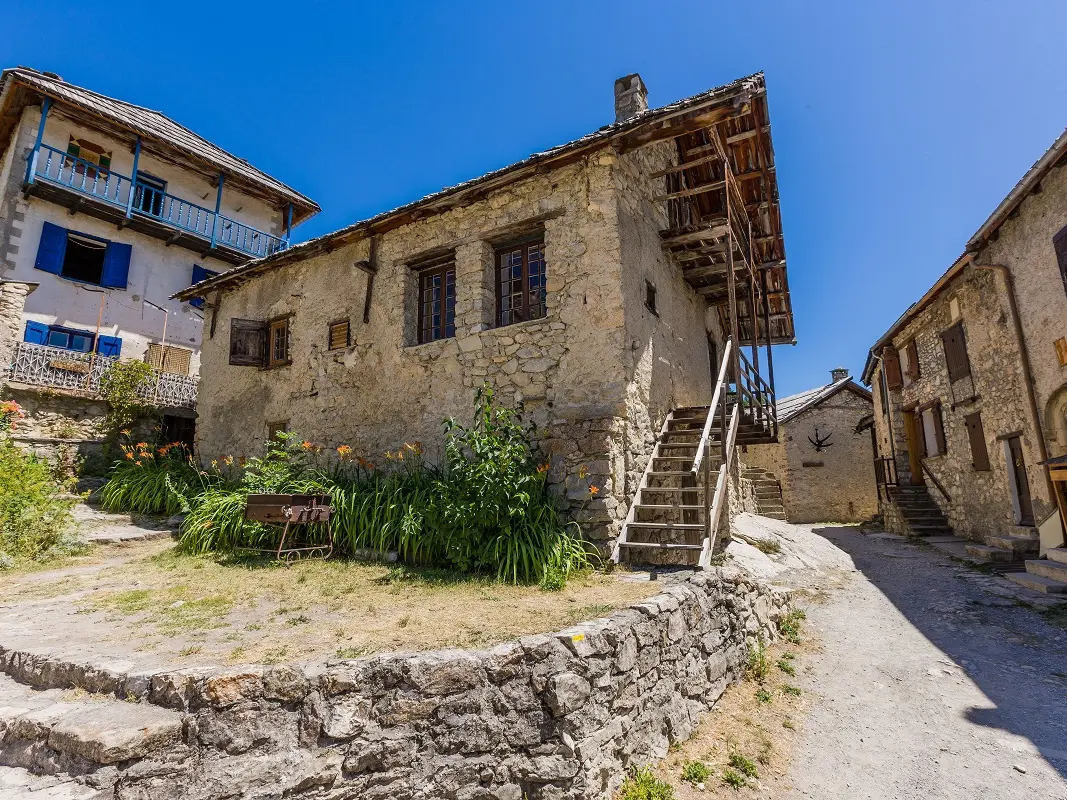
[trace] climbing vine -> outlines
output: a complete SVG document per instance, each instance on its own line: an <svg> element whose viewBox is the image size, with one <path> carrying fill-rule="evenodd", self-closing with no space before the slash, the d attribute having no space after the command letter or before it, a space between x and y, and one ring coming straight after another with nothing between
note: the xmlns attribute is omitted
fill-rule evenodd
<svg viewBox="0 0 1067 800"><path fill-rule="evenodd" d="M106 423L112 431L129 428L137 419L154 413L154 407L138 395L138 390L153 379L153 369L144 362L130 360L114 362L101 377L101 392L109 407Z"/></svg>

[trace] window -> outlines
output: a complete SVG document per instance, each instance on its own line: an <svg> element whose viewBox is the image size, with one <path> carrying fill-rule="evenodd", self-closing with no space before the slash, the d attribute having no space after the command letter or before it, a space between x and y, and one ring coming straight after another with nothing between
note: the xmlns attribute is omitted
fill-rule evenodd
<svg viewBox="0 0 1067 800"><path fill-rule="evenodd" d="M191 286L217 276L219 273L214 271L208 270L199 265L194 264L192 268ZM189 301L189 304L197 308L202 308L204 305L204 298L195 298Z"/></svg>
<svg viewBox="0 0 1067 800"><path fill-rule="evenodd" d="M288 433L288 420L283 421L277 421L268 423L268 441L274 440L278 438L278 434Z"/></svg>
<svg viewBox="0 0 1067 800"><path fill-rule="evenodd" d="M1053 238L1053 243L1058 264L1061 273L1061 277L1067 291L1067 227L1063 227Z"/></svg>
<svg viewBox="0 0 1067 800"><path fill-rule="evenodd" d="M497 249L495 258L497 278L497 326L504 326L518 322L543 318L546 313L546 291L545 286L546 274L545 247L542 232L535 238Z"/></svg>
<svg viewBox="0 0 1067 800"><path fill-rule="evenodd" d="M144 361L154 368L164 372L181 375L190 375L192 350L180 347L155 343L150 343Z"/></svg>
<svg viewBox="0 0 1067 800"><path fill-rule="evenodd" d="M272 368L286 365L290 363L289 353L290 343L290 323L291 317L287 316L270 322L268 334L269 338L269 352L268 367Z"/></svg>
<svg viewBox="0 0 1067 800"><path fill-rule="evenodd" d="M908 342L904 350L904 359L902 360L904 377L905 375L909 382L917 380L920 376L919 360L915 341L914 339Z"/></svg>
<svg viewBox="0 0 1067 800"><path fill-rule="evenodd" d="M954 381L970 375L971 371L962 321L961 320L942 333L942 338L950 381Z"/></svg>
<svg viewBox="0 0 1067 800"><path fill-rule="evenodd" d="M45 221L34 267L39 270L51 273L66 279L94 284L112 288L126 289L132 252L131 245L106 240L62 228Z"/></svg>
<svg viewBox="0 0 1067 800"><path fill-rule="evenodd" d="M883 352L883 365L885 370L887 385L890 390L898 390L903 386L903 382L899 357L897 350L891 347L886 347Z"/></svg>
<svg viewBox="0 0 1067 800"><path fill-rule="evenodd" d="M658 313L656 303L656 286L650 281L646 280L645 283L646 290L645 301L645 307L652 313L658 316Z"/></svg>
<svg viewBox="0 0 1067 800"><path fill-rule="evenodd" d="M335 350L347 348L350 344L350 324L348 319L335 322L330 324L328 330L328 350Z"/></svg>
<svg viewBox="0 0 1067 800"><path fill-rule="evenodd" d="M195 431L195 418L164 414L162 418L162 435L165 442L183 442L191 451L194 447Z"/></svg>
<svg viewBox="0 0 1067 800"><path fill-rule="evenodd" d="M162 216L167 182L145 172L137 171L133 207L137 211L157 217Z"/></svg>
<svg viewBox="0 0 1067 800"><path fill-rule="evenodd" d="M418 344L455 337L455 255L453 250L445 254L411 265L418 275L419 294Z"/></svg>
<svg viewBox="0 0 1067 800"><path fill-rule="evenodd" d="M264 367L266 363L267 347L267 325L264 321L240 319L231 319L231 326L229 363L232 365Z"/></svg>
<svg viewBox="0 0 1067 800"><path fill-rule="evenodd" d="M927 457L934 457L942 455L947 451L947 445L944 434L940 401L916 410L917 420L920 434L919 440L921 455Z"/></svg>
<svg viewBox="0 0 1067 800"><path fill-rule="evenodd" d="M976 471L988 471L990 466L985 436L980 413L977 412L964 417L965 425L968 435L972 457L972 465Z"/></svg>
<svg viewBox="0 0 1067 800"><path fill-rule="evenodd" d="M69 136L67 154L73 157L65 160L64 167L73 168L73 175L83 175L91 181L97 177L98 172L106 174L111 166L111 151L106 151L99 145L85 139Z"/></svg>
<svg viewBox="0 0 1067 800"><path fill-rule="evenodd" d="M102 355L112 357L119 357L121 350L121 338L103 335L98 336L91 331L71 328L60 325L49 325L34 321L26 321L24 340L29 343L50 346L78 352L91 352L96 342L96 351Z"/></svg>

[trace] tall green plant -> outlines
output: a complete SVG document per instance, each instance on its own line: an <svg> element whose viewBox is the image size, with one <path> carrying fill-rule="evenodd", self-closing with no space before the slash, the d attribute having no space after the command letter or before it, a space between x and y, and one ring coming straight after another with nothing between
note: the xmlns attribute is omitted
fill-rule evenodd
<svg viewBox="0 0 1067 800"><path fill-rule="evenodd" d="M54 479L49 464L33 455L24 453L8 440L0 440L0 569L10 566L19 558L46 560L61 555L71 554L84 549L84 545L75 534L71 512L72 501L59 497L62 488Z"/></svg>
<svg viewBox="0 0 1067 800"><path fill-rule="evenodd" d="M128 360L114 362L104 373L101 378L101 393L108 404L108 412L106 424L114 431L130 427L138 418L155 414L155 409L151 404L139 396L138 391L153 380L154 374L150 365L140 361Z"/></svg>
<svg viewBox="0 0 1067 800"><path fill-rule="evenodd" d="M102 506L109 511L121 511L150 514L175 514L188 509L188 500L205 487L192 461L191 454L184 443L176 442L154 448L144 441L133 445L121 445L124 457L113 466L101 491Z"/></svg>

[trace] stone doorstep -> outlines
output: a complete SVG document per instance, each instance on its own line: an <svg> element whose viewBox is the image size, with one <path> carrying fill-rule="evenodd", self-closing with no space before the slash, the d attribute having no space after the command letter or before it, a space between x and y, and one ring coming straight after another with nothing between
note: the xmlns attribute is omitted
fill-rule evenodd
<svg viewBox="0 0 1067 800"><path fill-rule="evenodd" d="M156 706L110 699L69 700L69 694L61 690L36 691L5 676L0 676L0 728L4 733L0 751L0 762L4 759L6 749L23 744L42 744L58 752L101 766L143 758L180 741L182 734L182 714Z"/></svg>
<svg viewBox="0 0 1067 800"><path fill-rule="evenodd" d="M1039 548L1039 542L1035 539L1030 539L1012 536L984 536L985 543L991 546L1010 550L1014 553L1019 554L1032 553L1036 555Z"/></svg>
<svg viewBox="0 0 1067 800"><path fill-rule="evenodd" d="M974 559L986 563L1010 563L1016 560L1013 552L1002 548L979 544L971 543L966 545L965 549L968 555Z"/></svg>
<svg viewBox="0 0 1067 800"><path fill-rule="evenodd" d="M1067 564L1067 547L1061 547L1057 548L1051 548L1046 553L1047 558L1052 561L1060 563Z"/></svg>
<svg viewBox="0 0 1067 800"><path fill-rule="evenodd" d="M36 775L22 768L0 766L0 796L5 800L105 800L113 797L113 792L105 792L77 782L53 776Z"/></svg>
<svg viewBox="0 0 1067 800"><path fill-rule="evenodd" d="M1032 574L1028 572L1008 573L1004 576L1014 582L1029 589L1046 594L1052 594L1056 595L1067 594L1067 584L1039 575Z"/></svg>
<svg viewBox="0 0 1067 800"><path fill-rule="evenodd" d="M1033 575L1039 575L1062 583L1067 584L1067 564L1041 559L1030 559L1025 562L1027 572Z"/></svg>

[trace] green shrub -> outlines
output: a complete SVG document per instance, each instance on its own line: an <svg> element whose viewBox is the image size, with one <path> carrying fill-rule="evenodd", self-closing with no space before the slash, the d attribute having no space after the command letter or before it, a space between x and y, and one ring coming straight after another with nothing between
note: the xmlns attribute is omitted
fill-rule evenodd
<svg viewBox="0 0 1067 800"><path fill-rule="evenodd" d="M755 697L758 702L764 704L769 704L772 700L772 696L770 692L763 688L759 688L755 693Z"/></svg>
<svg viewBox="0 0 1067 800"><path fill-rule="evenodd" d="M681 776L683 780L694 785L707 782L712 773L710 768L704 763L700 761L687 761L683 766Z"/></svg>
<svg viewBox="0 0 1067 800"><path fill-rule="evenodd" d="M155 376L153 369L149 364L139 361L127 360L114 362L101 376L100 391L108 405L107 425L114 431L130 427L139 417L155 415L156 410L153 405L139 396L138 391L145 386L151 386Z"/></svg>
<svg viewBox="0 0 1067 800"><path fill-rule="evenodd" d="M755 646L749 651L745 672L747 678L761 684L765 681L770 671L770 665L762 638L761 636L757 641Z"/></svg>
<svg viewBox="0 0 1067 800"><path fill-rule="evenodd" d="M108 480L100 490L103 508L111 512L121 511L150 514L175 514L187 509L189 498L195 496L204 485L192 462L191 455L184 444L175 442L157 448L142 442L135 445L121 446L125 457L115 464L108 475Z"/></svg>
<svg viewBox="0 0 1067 800"><path fill-rule="evenodd" d="M806 619L805 611L798 609L794 609L788 613L785 617L779 624L779 631L786 640L794 644L800 644L800 622Z"/></svg>
<svg viewBox="0 0 1067 800"><path fill-rule="evenodd" d="M731 768L725 768L721 775L721 780L728 786L735 789L739 789L747 784L746 778Z"/></svg>
<svg viewBox="0 0 1067 800"><path fill-rule="evenodd" d="M778 660L777 665L778 669L784 673L791 676L795 676L796 672L795 666L790 661L783 658Z"/></svg>
<svg viewBox="0 0 1067 800"><path fill-rule="evenodd" d="M735 752L729 756L729 765L740 773L749 778L758 778L759 776L757 768L754 762L740 753Z"/></svg>
<svg viewBox="0 0 1067 800"><path fill-rule="evenodd" d="M673 790L669 784L656 778L649 768L637 768L631 770L620 789L619 800L674 800Z"/></svg>
<svg viewBox="0 0 1067 800"><path fill-rule="evenodd" d="M0 568L10 568L19 559L45 560L82 551L86 548L74 531L71 509L73 502L59 497L63 487L55 482L49 463L33 455L24 453L8 440L0 440Z"/></svg>

